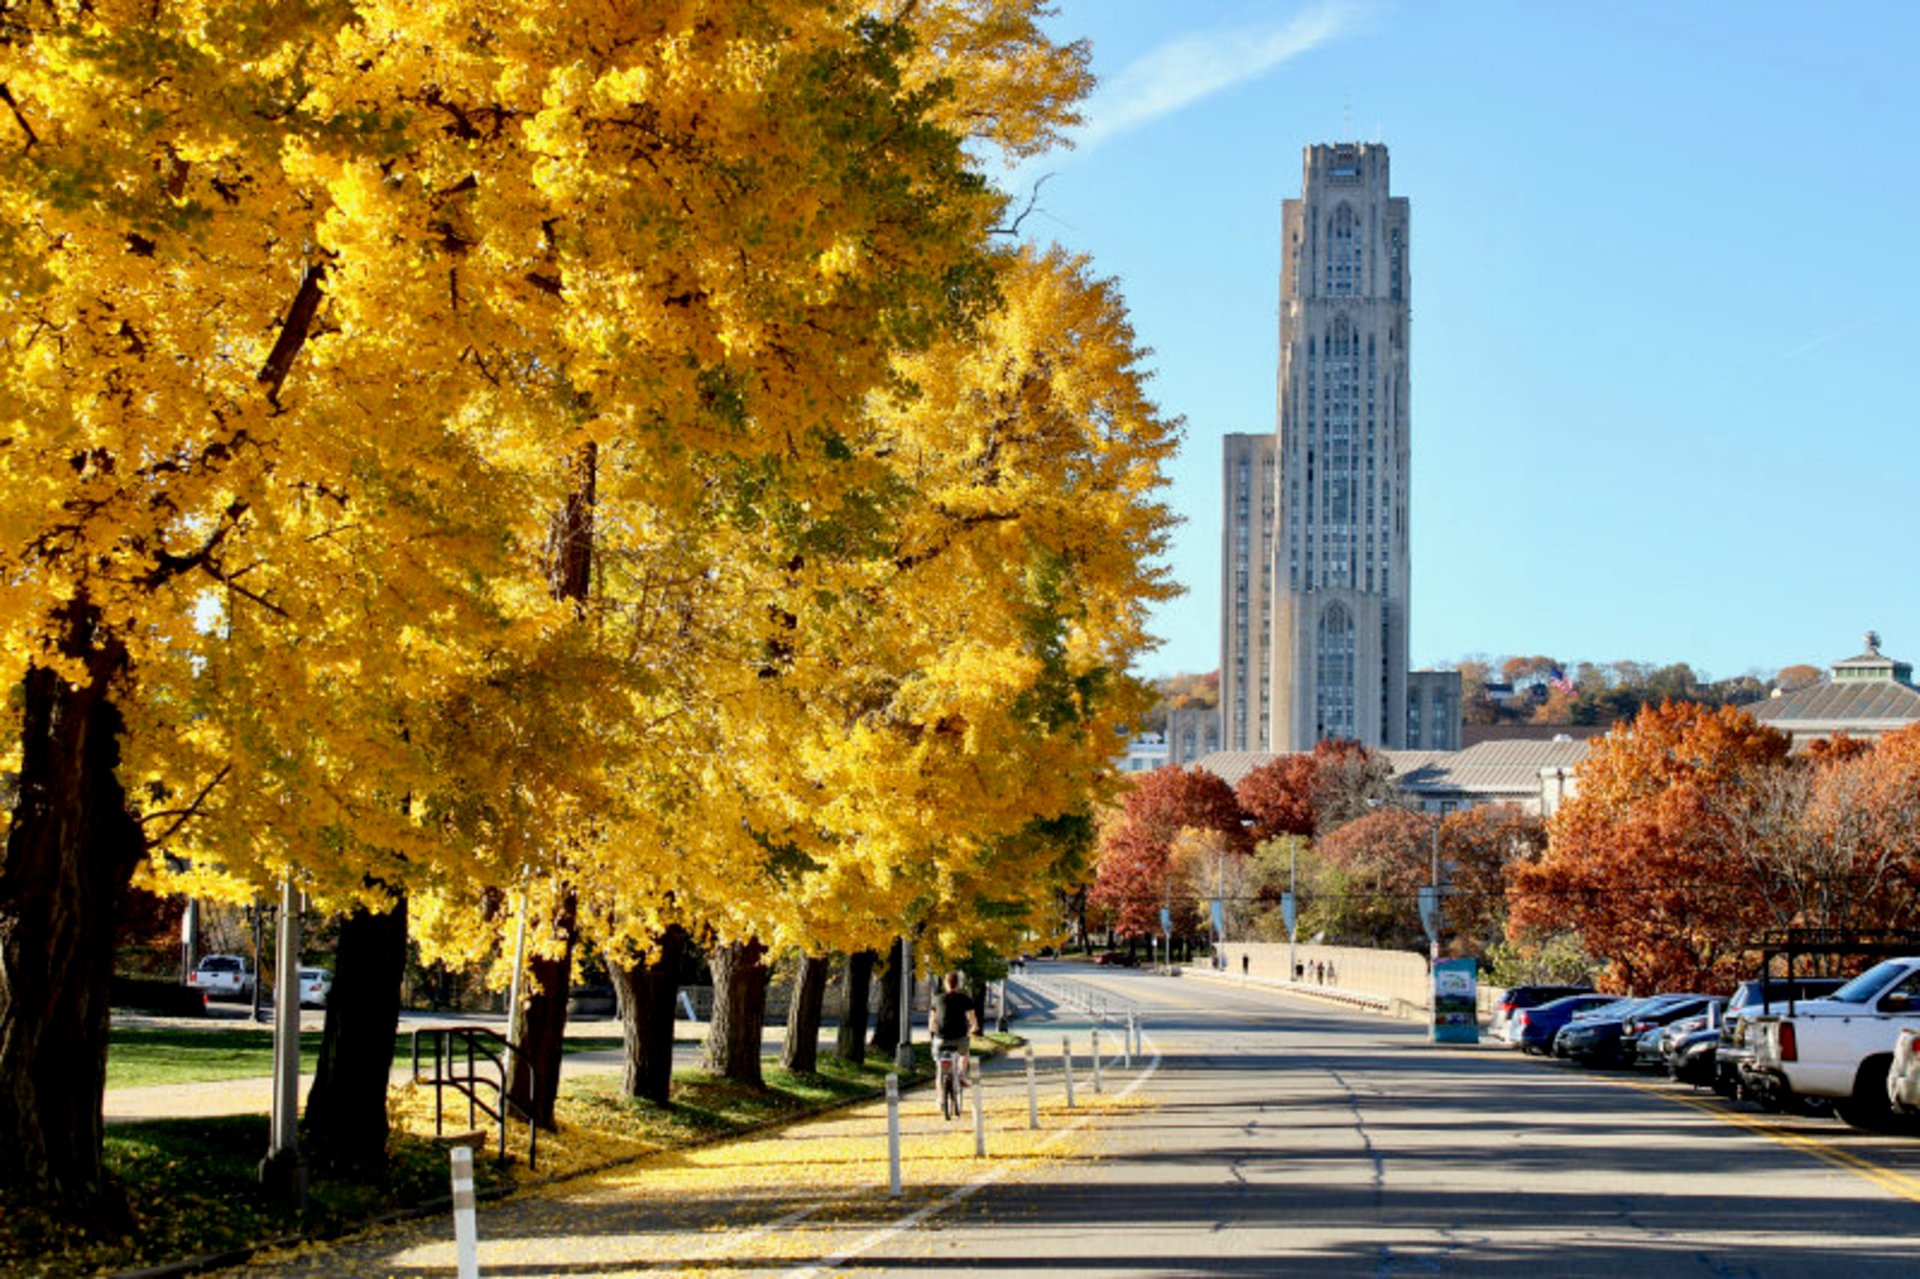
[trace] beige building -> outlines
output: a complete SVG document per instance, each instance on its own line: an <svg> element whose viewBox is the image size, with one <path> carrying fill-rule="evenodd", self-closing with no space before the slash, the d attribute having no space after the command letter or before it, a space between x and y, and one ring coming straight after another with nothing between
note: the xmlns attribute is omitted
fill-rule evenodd
<svg viewBox="0 0 1920 1279"><path fill-rule="evenodd" d="M1266 750L1272 711L1271 646L1275 495L1275 438L1274 434L1228 434L1224 439L1223 492L1226 496L1223 524L1221 621L1220 750Z"/></svg>
<svg viewBox="0 0 1920 1279"><path fill-rule="evenodd" d="M1410 262L1408 201L1390 194L1388 151L1379 144L1310 145L1304 155L1301 197L1284 201L1276 434L1226 436L1221 673L1223 745L1227 750L1302 750L1325 738L1351 738L1371 747L1403 747L1408 734Z"/></svg>
<svg viewBox="0 0 1920 1279"><path fill-rule="evenodd" d="M1589 753L1590 741L1564 736L1548 741L1517 739L1484 742L1463 750L1386 750L1378 753L1391 769L1394 782L1407 806L1425 811L1445 813L1488 804L1510 804L1540 816L1551 816L1561 802L1576 792L1576 769ZM1248 773L1279 757L1276 753L1226 751L1200 759L1195 764L1236 786Z"/></svg>
<svg viewBox="0 0 1920 1279"><path fill-rule="evenodd" d="M1879 651L1880 636L1871 630L1865 636L1866 652L1832 664L1828 679L1791 693L1776 692L1771 698L1748 708L1758 721L1790 735L1795 750L1841 733L1853 738L1871 740L1920 720L1920 689L1914 688L1912 664L1883 656Z"/></svg>
<svg viewBox="0 0 1920 1279"><path fill-rule="evenodd" d="M1185 766L1221 749L1221 716L1217 708L1190 707L1169 711L1167 722L1168 763Z"/></svg>

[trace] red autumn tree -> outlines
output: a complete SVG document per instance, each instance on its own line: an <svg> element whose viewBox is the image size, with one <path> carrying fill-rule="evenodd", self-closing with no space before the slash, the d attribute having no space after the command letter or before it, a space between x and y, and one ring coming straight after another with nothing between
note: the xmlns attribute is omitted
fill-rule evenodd
<svg viewBox="0 0 1920 1279"><path fill-rule="evenodd" d="M1219 832L1233 855L1243 856L1251 846L1233 790L1216 775L1201 769L1169 766L1144 775L1125 795L1121 812L1102 832L1096 876L1089 897L1112 912L1117 931L1134 935L1158 931L1158 913L1170 890L1170 850L1183 829Z"/></svg>
<svg viewBox="0 0 1920 1279"><path fill-rule="evenodd" d="M1328 884L1336 884L1344 900L1337 905L1316 902L1317 919L1326 923L1331 936L1343 941L1386 948L1414 947L1425 939L1417 907L1418 888L1431 882L1431 844L1434 825L1432 817L1395 807L1382 807L1343 825L1315 842L1314 854L1333 877L1314 886L1321 893Z"/></svg>
<svg viewBox="0 0 1920 1279"><path fill-rule="evenodd" d="M1738 709L1667 702L1600 738L1579 771L1578 792L1564 803L1549 824L1549 846L1539 861L1521 865L1511 877L1509 934L1517 941L1568 930L1578 934L1589 953L1607 962L1603 983L1619 990L1723 988L1745 972L1747 945L1768 924L1768 911L1733 831L1734 795L1752 791L1787 765L1788 739Z"/></svg>
<svg viewBox="0 0 1920 1279"><path fill-rule="evenodd" d="M1237 799L1243 810L1253 819L1252 838L1258 843L1282 835L1312 836L1314 830L1314 756L1306 753L1293 753L1280 756L1249 772L1236 787Z"/></svg>
<svg viewBox="0 0 1920 1279"><path fill-rule="evenodd" d="M1236 791L1241 808L1253 819L1252 839L1258 843L1277 836L1322 834L1394 801L1391 769L1387 762L1355 741L1328 738L1316 744L1312 752L1282 755L1244 776Z"/></svg>

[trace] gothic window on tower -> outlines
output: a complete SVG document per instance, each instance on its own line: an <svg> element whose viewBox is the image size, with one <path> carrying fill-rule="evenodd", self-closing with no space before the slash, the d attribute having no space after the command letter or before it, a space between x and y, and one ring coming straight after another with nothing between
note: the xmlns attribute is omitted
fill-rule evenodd
<svg viewBox="0 0 1920 1279"><path fill-rule="evenodd" d="M1336 601L1329 604L1319 620L1316 644L1315 716L1317 738L1353 738L1357 736L1355 729L1355 630L1353 618L1343 605Z"/></svg>
<svg viewBox="0 0 1920 1279"><path fill-rule="evenodd" d="M1331 296L1355 296L1361 291L1362 271L1362 240L1360 224L1349 205L1341 203L1328 222L1329 251L1326 260L1324 292Z"/></svg>

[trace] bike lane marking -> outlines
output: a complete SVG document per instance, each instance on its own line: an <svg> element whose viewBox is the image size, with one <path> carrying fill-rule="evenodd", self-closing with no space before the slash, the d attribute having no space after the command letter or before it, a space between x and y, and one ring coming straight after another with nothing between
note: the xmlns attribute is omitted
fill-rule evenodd
<svg viewBox="0 0 1920 1279"><path fill-rule="evenodd" d="M785 1272L782 1279L813 1279L887 1242L911 1231L927 1220L1007 1178L1022 1165L1005 1164L974 1177L928 1204L814 1262ZM1151 1036L1142 1035L1143 1043L1152 1054L1141 1073L1115 1097L1115 1101L1125 1101L1146 1084L1158 1070L1162 1059L1157 1045ZM1104 1112L1090 1112L1065 1127L1056 1130L1040 1143L1038 1151L1043 1153L1086 1127Z"/></svg>

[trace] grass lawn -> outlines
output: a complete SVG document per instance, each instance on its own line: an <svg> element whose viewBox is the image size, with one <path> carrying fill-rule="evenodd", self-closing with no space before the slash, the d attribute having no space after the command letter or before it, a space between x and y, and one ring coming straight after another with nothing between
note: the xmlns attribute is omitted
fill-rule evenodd
<svg viewBox="0 0 1920 1279"><path fill-rule="evenodd" d="M263 1195L256 1166L267 1146L268 1122L264 1115L119 1124L107 1130L104 1152L109 1169L128 1195L137 1229L126 1243L95 1240L0 1197L0 1275L81 1276L178 1261L302 1233L314 1238L346 1232L382 1214L442 1197L449 1191L447 1146L431 1139L431 1092L414 1088L394 1088L388 1109L395 1122L385 1182L313 1180L311 1207L304 1221ZM763 1128L882 1093L892 1063L878 1054L860 1066L823 1054L817 1074L795 1075L766 1060L764 1089L753 1089L696 1072L676 1072L671 1103L663 1106L622 1097L615 1074L596 1073L563 1083L557 1134L541 1134L537 1173L524 1166L524 1127L514 1134L512 1164L476 1158L476 1175L482 1190L515 1181L556 1178L580 1170ZM132 1031L115 1033L114 1052L126 1058L174 1059L176 1070L199 1070L182 1064L214 1053L198 1037L266 1036L265 1030ZM1017 1037L994 1035L975 1042L983 1056L1019 1042ZM619 1040L583 1039L567 1043L572 1051L617 1045ZM912 1080L931 1075L925 1044L921 1044ZM220 1061L248 1060L216 1043ZM147 1081L165 1082L165 1070L157 1064Z"/></svg>
<svg viewBox="0 0 1920 1279"><path fill-rule="evenodd" d="M193 1083L268 1076L272 1074L272 1031L266 1027L196 1028L116 1028L111 1032L107 1068L107 1088ZM576 1037L566 1040L567 1053L620 1048L622 1040L617 1036ZM301 1072L313 1072L321 1039L320 1032L304 1032L301 1037ZM403 1065L411 1060L411 1042L404 1033L396 1042L395 1065Z"/></svg>

